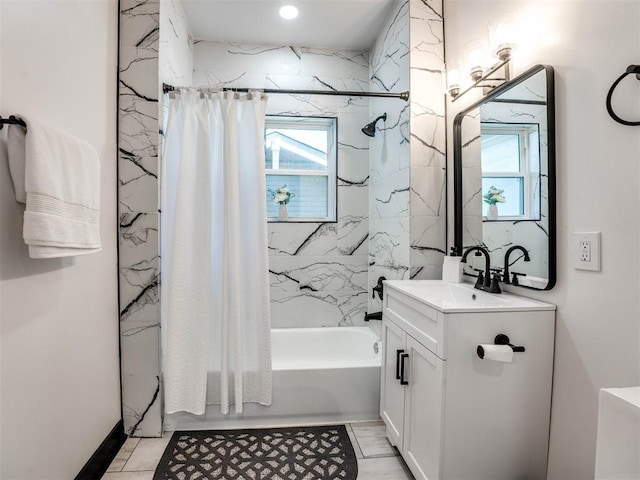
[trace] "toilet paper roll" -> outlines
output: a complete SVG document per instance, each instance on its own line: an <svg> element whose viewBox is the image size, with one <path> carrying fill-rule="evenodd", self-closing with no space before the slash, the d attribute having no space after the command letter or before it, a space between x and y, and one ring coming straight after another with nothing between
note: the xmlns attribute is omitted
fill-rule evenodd
<svg viewBox="0 0 640 480"><path fill-rule="evenodd" d="M508 345L480 344L477 348L477 353L480 358L486 360L490 360L500 362L511 363L513 359L513 352L512 348Z"/></svg>

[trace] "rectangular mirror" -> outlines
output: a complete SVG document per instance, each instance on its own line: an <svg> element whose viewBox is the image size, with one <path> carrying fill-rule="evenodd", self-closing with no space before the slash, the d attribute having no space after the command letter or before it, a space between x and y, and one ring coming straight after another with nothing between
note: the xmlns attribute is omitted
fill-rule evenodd
<svg viewBox="0 0 640 480"><path fill-rule="evenodd" d="M492 268L504 268L506 251L517 245L526 248L531 261L524 261L524 255L519 249L509 256L509 270L516 273L518 286L542 290L550 289L555 285L556 275L555 169L554 72L551 66L537 65L511 81L504 84L458 114L454 121L454 168L455 226L454 245L459 253L472 246L483 246L490 252ZM473 273L468 262L467 273Z"/></svg>

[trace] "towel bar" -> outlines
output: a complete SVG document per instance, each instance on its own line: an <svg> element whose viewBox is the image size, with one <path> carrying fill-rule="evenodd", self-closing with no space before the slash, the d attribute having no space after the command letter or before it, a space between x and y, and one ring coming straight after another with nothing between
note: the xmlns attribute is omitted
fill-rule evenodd
<svg viewBox="0 0 640 480"><path fill-rule="evenodd" d="M20 125L25 128L27 128L27 127L26 123L22 120L17 118L13 115L12 115L7 119L5 119L0 116L0 129L1 131L5 124L15 124Z"/></svg>
<svg viewBox="0 0 640 480"><path fill-rule="evenodd" d="M640 65L629 65L623 74L616 79L608 92L606 99L606 107L609 114L615 121L621 124L629 126L640 126L640 121L633 121L625 120L619 117L613 110L611 102L613 93L618 84L628 75L635 74L636 78L640 81Z"/></svg>

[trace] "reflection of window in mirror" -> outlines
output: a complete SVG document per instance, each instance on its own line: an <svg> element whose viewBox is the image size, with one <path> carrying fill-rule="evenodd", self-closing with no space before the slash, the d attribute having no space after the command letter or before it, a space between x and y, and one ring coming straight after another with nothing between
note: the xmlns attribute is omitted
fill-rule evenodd
<svg viewBox="0 0 640 480"><path fill-rule="evenodd" d="M492 186L503 191L504 203L498 203L498 220L531 220L540 218L540 175L539 128L538 124L516 124L481 122L481 146L482 190L484 195Z"/></svg>
<svg viewBox="0 0 640 480"><path fill-rule="evenodd" d="M285 185L288 191L294 195L287 205L288 221L306 221L331 222L336 220L336 158L337 118L267 116L265 126L265 161L267 190L275 191ZM267 215L270 220L278 216L278 205L268 193L267 206Z"/></svg>

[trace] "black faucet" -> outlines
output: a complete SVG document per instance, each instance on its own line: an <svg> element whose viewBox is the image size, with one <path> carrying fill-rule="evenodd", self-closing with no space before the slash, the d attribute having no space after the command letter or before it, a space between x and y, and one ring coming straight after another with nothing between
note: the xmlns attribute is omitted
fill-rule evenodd
<svg viewBox="0 0 640 480"><path fill-rule="evenodd" d="M519 245L516 245L511 247L506 251L504 261L504 269L503 276L504 274L503 282L506 284L512 283L509 277L509 258L512 252L516 250L520 250L524 255L524 261L529 263L530 257L528 251L523 247Z"/></svg>
<svg viewBox="0 0 640 480"><path fill-rule="evenodd" d="M382 320L383 314L383 312L377 312L371 313L365 312L364 319L364 321L377 320Z"/></svg>
<svg viewBox="0 0 640 480"><path fill-rule="evenodd" d="M469 248L463 253L461 262L466 264L466 260L470 252L475 251L479 252L475 255L483 254L485 258L485 272L479 272L477 281L474 287L481 290L487 291L490 293L501 293L499 285L499 278L496 273L493 278L491 278L490 259L490 255L487 249L481 246L474 246Z"/></svg>

